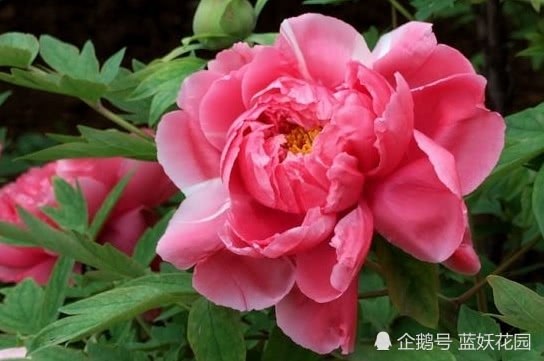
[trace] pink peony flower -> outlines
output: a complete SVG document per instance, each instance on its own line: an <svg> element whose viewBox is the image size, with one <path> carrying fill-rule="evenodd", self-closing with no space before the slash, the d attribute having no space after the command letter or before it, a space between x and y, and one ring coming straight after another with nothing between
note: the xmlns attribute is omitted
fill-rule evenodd
<svg viewBox="0 0 544 361"><path fill-rule="evenodd" d="M195 266L193 283L196 290L215 303L240 310L261 309L275 305L278 325L294 342L323 354L340 347L345 354L354 349L357 306L357 275L368 253L374 231L384 236L389 242L422 261L441 263L462 273L476 273L481 266L472 246L463 196L474 190L491 171L504 144L504 122L500 115L484 108L485 79L476 74L468 60L454 48L438 44L429 23L411 22L382 37L372 53L354 28L336 19L316 14L307 14L283 21L276 44L251 48L241 43L218 54L205 71L197 72L184 82L177 102L181 109L163 117L157 135L158 157L166 172L187 197L171 221L158 246L158 254L182 270Z"/></svg>
<svg viewBox="0 0 544 361"><path fill-rule="evenodd" d="M99 235L99 241L110 243L127 254L131 254L139 237L154 220L151 209L168 199L175 191L175 187L164 174L158 163L138 161L120 158L110 158L106 159L89 159L63 160L50 163L42 167L30 169L16 180L0 189L0 221L22 224L17 212L17 207L21 207L47 222L54 224L40 209L44 206L55 206L55 202L52 179L56 175L74 184L79 183L87 202L91 218L114 186L129 172L133 172L133 176ZM18 282L25 278L30 277L42 284L47 282L57 257L50 252L39 248L26 248L0 244L0 282Z"/></svg>

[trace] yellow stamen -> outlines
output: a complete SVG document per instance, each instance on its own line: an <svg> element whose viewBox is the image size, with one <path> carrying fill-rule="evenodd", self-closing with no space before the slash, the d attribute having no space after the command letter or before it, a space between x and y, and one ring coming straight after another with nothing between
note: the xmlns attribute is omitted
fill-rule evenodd
<svg viewBox="0 0 544 361"><path fill-rule="evenodd" d="M309 130L306 130L300 126L296 126L289 131L285 136L286 141L285 145L291 153L296 154L307 154L311 152L314 140L318 135L322 129L321 127L317 127Z"/></svg>

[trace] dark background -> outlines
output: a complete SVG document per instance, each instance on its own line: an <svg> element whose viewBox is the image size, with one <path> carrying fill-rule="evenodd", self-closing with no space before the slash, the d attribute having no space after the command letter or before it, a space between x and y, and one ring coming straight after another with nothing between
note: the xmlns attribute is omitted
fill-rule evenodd
<svg viewBox="0 0 544 361"><path fill-rule="evenodd" d="M81 47L88 38L94 42L98 57L102 61L122 47L127 46L125 65L133 58L146 62L163 55L178 45L181 38L191 35L191 21L198 1L162 0L158 1L144 0L113 1L109 0L82 0L78 1L54 0L43 1L29 0L0 0L0 33L11 31L29 32L36 35L49 34ZM451 19L436 20L434 28L440 42L459 48L469 59L483 50L486 61L480 70L490 79L488 106L508 114L542 102L542 86L533 72L527 59L514 56L519 49L512 48L503 38L508 35L509 26L497 12L500 8L499 0L491 0L488 4L475 6L476 21L453 25ZM102 128L111 125L78 100L67 97L18 88L0 84L0 91L11 89L14 93L0 109L0 125L8 127L11 137L26 131L74 132L77 122ZM261 15L256 32L276 32L282 19L311 11L333 15L351 24L362 32L374 25L382 32L391 28L392 19L390 4L384 0L349 2L336 6L302 5L300 0L270 0ZM405 20L399 13L398 20L401 24Z"/></svg>

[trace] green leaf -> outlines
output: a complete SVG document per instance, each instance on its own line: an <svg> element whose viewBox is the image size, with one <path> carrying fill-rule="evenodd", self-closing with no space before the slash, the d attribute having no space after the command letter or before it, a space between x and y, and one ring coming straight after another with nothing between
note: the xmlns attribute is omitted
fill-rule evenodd
<svg viewBox="0 0 544 361"><path fill-rule="evenodd" d="M71 316L60 319L41 330L34 338L29 346L30 350L35 350L52 345L80 339L86 336L106 330L113 325L123 321L129 320L151 309L175 303L180 297L162 289L159 284L155 286L136 286L116 288L62 307L61 311Z"/></svg>
<svg viewBox="0 0 544 361"><path fill-rule="evenodd" d="M112 82L118 75L120 70L120 66L125 54L126 48L123 48L110 57L102 66L100 74L100 78L102 82L108 84Z"/></svg>
<svg viewBox="0 0 544 361"><path fill-rule="evenodd" d="M275 42L278 35L278 33L254 33L245 39L246 42L263 45L271 45Z"/></svg>
<svg viewBox="0 0 544 361"><path fill-rule="evenodd" d="M76 231L83 234L86 231L88 223L88 216L86 200L79 186L74 187L61 178L55 177L53 180L55 198L58 204L59 205L55 208L48 206L42 208L42 211L63 229Z"/></svg>
<svg viewBox="0 0 544 361"><path fill-rule="evenodd" d="M188 325L188 341L195 355L196 361L242 361L246 360L246 353L245 344L238 312L233 310L217 306L202 298L194 303L189 314Z"/></svg>
<svg viewBox="0 0 544 361"><path fill-rule="evenodd" d="M386 330L393 319L394 313L392 309L390 299L386 296L367 299L361 299L359 302L361 306L362 312L361 311L363 321L369 321L374 327L376 331ZM359 292L362 293L374 291L385 288L384 282L377 274L363 271L360 277L359 284Z"/></svg>
<svg viewBox="0 0 544 361"><path fill-rule="evenodd" d="M59 159L74 158L101 157L125 157L143 160L156 160L156 148L153 142L131 134L112 129L104 130L95 129L83 126L78 127L81 135L76 142L75 137L68 138L70 142L58 145L33 153L20 158L26 160L47 161Z"/></svg>
<svg viewBox="0 0 544 361"><path fill-rule="evenodd" d="M387 351L377 351L374 347L365 345L357 349L354 354L350 355L346 360L353 361L456 361L456 359L451 352L435 349L429 351L413 350L399 350L396 345L391 349Z"/></svg>
<svg viewBox="0 0 544 361"><path fill-rule="evenodd" d="M39 50L39 44L37 39L33 36L34 35L14 32L0 34L0 66L11 66L15 67L26 68L30 66L37 55Z"/></svg>
<svg viewBox="0 0 544 361"><path fill-rule="evenodd" d="M140 265L125 254L115 248L110 244L101 245L84 238L75 234L69 235L53 228L23 209L19 209L19 213L28 230L24 236L27 240L31 239L35 246L41 247L76 260L102 270L108 271L123 277L139 276L145 274L145 269Z"/></svg>
<svg viewBox="0 0 544 361"><path fill-rule="evenodd" d="M494 301L497 308L502 315L497 317L506 323L524 330L537 332L544 331L544 297L539 296L537 293L522 285L499 276L488 276L487 279L493 289Z"/></svg>
<svg viewBox="0 0 544 361"><path fill-rule="evenodd" d="M416 9L415 17L419 20L424 20L429 18L441 12L442 11L453 7L456 1L457 0L411 0L410 2L412 6Z"/></svg>
<svg viewBox="0 0 544 361"><path fill-rule="evenodd" d="M526 163L544 152L544 103L533 108L529 108L506 118L507 129L506 134L506 143L498 164L493 173L495 175L503 174Z"/></svg>
<svg viewBox="0 0 544 361"><path fill-rule="evenodd" d="M267 4L268 0L257 0L254 7L255 15L257 17L259 16L263 9L266 4Z"/></svg>
<svg viewBox="0 0 544 361"><path fill-rule="evenodd" d="M473 310L464 305L462 305L459 313L457 331L458 334L486 334L499 335L501 332L499 324L490 317ZM491 349L474 351L468 350L456 350L455 354L461 361L491 361L500 359L500 354L498 350L490 348Z"/></svg>
<svg viewBox="0 0 544 361"><path fill-rule="evenodd" d="M66 257L60 257L57 261L49 280L45 288L44 300L38 320L37 324L39 329L40 329L53 322L59 317L59 309L64 303L68 281L74 267L74 260Z"/></svg>
<svg viewBox="0 0 544 361"><path fill-rule="evenodd" d="M380 241L377 246L377 255L384 271L384 276L391 300L401 314L409 316L413 318L423 325L431 328L436 327L439 318L438 295L438 274L437 265L419 261L408 255L397 248L393 247L384 241Z"/></svg>
<svg viewBox="0 0 544 361"><path fill-rule="evenodd" d="M121 345L104 345L92 343L88 343L88 353L91 361L148 361L149 359L145 353L133 351L126 348Z"/></svg>
<svg viewBox="0 0 544 361"><path fill-rule="evenodd" d="M282 332L278 327L274 327L264 350L262 357L262 361L276 361L280 360L285 361L315 361L320 360L320 356L312 352L297 345L286 336Z"/></svg>
<svg viewBox="0 0 544 361"><path fill-rule="evenodd" d="M540 12L541 7L544 3L544 0L530 0L531 4L535 11Z"/></svg>
<svg viewBox="0 0 544 361"><path fill-rule="evenodd" d="M133 174L127 174L122 178L108 194L107 196L96 213L90 225L89 230L89 235L92 240L95 240L111 212L114 208L124 191Z"/></svg>
<svg viewBox="0 0 544 361"><path fill-rule="evenodd" d="M174 209L170 212L169 212L158 222L151 228L147 229L143 234L138 241L133 254L133 259L146 266L150 264L156 256L156 247L158 242L160 238L164 233L168 225L168 224L174 213Z"/></svg>
<svg viewBox="0 0 544 361"><path fill-rule="evenodd" d="M18 333L30 335L36 332L39 328L37 324L40 315L44 294L43 290L31 279L26 279L10 289L2 290L6 295L3 303L0 307L0 330L9 333Z"/></svg>
<svg viewBox="0 0 544 361"><path fill-rule="evenodd" d="M544 167L541 167L536 176L532 192L532 209L541 233L544 235Z"/></svg>
<svg viewBox="0 0 544 361"><path fill-rule="evenodd" d="M153 97L149 113L149 124L154 125L160 116L169 107L174 104L178 92L182 82L187 76L201 69L206 63L204 60L196 57L185 57L167 62L157 62L152 64L140 71L133 74L133 78L139 80L139 83L130 96L131 100L136 100Z"/></svg>
<svg viewBox="0 0 544 361"><path fill-rule="evenodd" d="M40 350L36 352L31 353L29 360L36 361L89 361L89 358L81 351L77 351L72 349L56 346L52 346Z"/></svg>
<svg viewBox="0 0 544 361"><path fill-rule="evenodd" d="M0 94L0 105L2 105L8 98L12 93L11 91L6 91L1 93Z"/></svg>
<svg viewBox="0 0 544 361"><path fill-rule="evenodd" d="M129 287L144 286L157 288L164 292L176 295L181 299L186 298L191 300L198 295L192 286L192 274L185 272L176 272L174 273L155 273L130 280L122 284L120 287Z"/></svg>

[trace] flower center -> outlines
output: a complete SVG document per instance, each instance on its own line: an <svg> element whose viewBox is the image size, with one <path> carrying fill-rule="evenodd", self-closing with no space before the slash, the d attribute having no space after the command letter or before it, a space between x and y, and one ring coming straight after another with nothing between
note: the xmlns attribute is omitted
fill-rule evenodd
<svg viewBox="0 0 544 361"><path fill-rule="evenodd" d="M321 127L318 127L307 130L299 126L294 126L289 132L285 134L285 138L286 142L284 145L291 153L296 154L307 154L311 152L314 140L318 135L322 129Z"/></svg>

